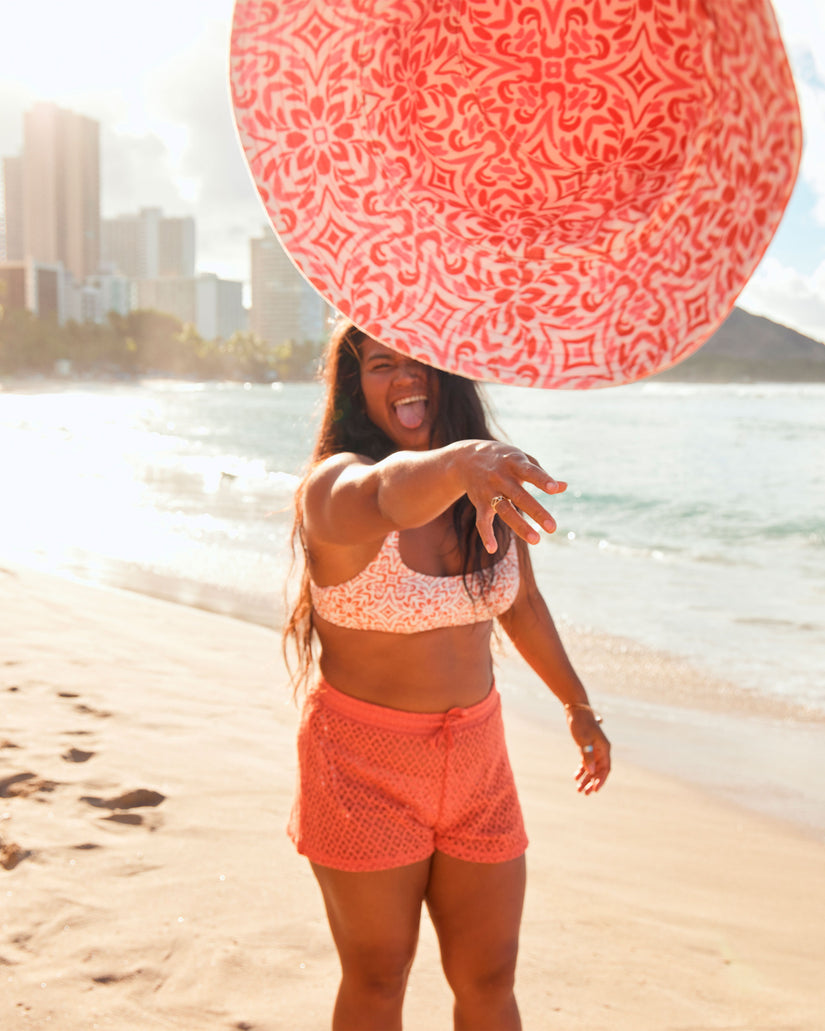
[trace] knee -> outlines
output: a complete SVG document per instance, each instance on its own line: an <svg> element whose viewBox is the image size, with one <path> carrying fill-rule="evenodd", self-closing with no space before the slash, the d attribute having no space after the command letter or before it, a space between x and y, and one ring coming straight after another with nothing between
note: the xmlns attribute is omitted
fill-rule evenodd
<svg viewBox="0 0 825 1031"><path fill-rule="evenodd" d="M498 999L509 998L514 991L518 944L516 940L485 951L482 955L472 954L462 955L461 951L445 960L444 967L446 977L457 1000L468 999L493 1001Z"/></svg>
<svg viewBox="0 0 825 1031"><path fill-rule="evenodd" d="M342 958L342 969L343 979L359 992L377 999L389 1001L403 997L414 957L414 949L402 948L365 948L350 953L346 958Z"/></svg>

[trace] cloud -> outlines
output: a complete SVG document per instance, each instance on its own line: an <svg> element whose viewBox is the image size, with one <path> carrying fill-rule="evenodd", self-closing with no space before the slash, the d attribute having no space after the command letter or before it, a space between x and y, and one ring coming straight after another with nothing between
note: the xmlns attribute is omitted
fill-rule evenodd
<svg viewBox="0 0 825 1031"><path fill-rule="evenodd" d="M821 264L812 275L807 276L769 256L762 261L757 271L740 296L737 304L754 314L762 315L788 326L825 344L825 261Z"/></svg>
<svg viewBox="0 0 825 1031"><path fill-rule="evenodd" d="M821 341L825 341L825 263L822 259L825 218L825 4L808 0L774 0L775 10L795 80L803 122L804 149L795 193L775 240L737 302L746 309L765 316Z"/></svg>
<svg viewBox="0 0 825 1031"><path fill-rule="evenodd" d="M178 147L170 156L177 182L187 184L197 219L199 265L202 269L235 278L248 276L249 237L260 234L265 215L250 178L235 131L228 86L228 25L212 21L206 26L190 47L151 75L147 90L148 102L156 120L175 126L181 132Z"/></svg>
<svg viewBox="0 0 825 1031"><path fill-rule="evenodd" d="M123 214L132 214L145 207L161 207L166 215L185 215L194 213L193 205L187 201L183 182L177 171L167 143L156 134L132 135L115 132L104 123L101 127L101 147L102 217L107 218Z"/></svg>
<svg viewBox="0 0 825 1031"><path fill-rule="evenodd" d="M31 90L19 83L0 79L0 157L20 155L22 148L23 131L22 112L30 106L35 98Z"/></svg>
<svg viewBox="0 0 825 1031"><path fill-rule="evenodd" d="M800 177L815 193L814 216L821 225L825 225L825 7L820 3L813 3L809 0L776 0L777 17L795 79L804 128L804 146Z"/></svg>
<svg viewBox="0 0 825 1031"><path fill-rule="evenodd" d="M825 226L825 88L818 81L797 79L797 88L802 112L804 131L804 146L800 177L810 186L816 197L813 213L818 223Z"/></svg>

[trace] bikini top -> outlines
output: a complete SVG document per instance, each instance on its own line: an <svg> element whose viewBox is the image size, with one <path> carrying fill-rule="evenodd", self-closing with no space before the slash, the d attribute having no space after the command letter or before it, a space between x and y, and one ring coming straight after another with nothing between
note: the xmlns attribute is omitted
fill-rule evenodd
<svg viewBox="0 0 825 1031"><path fill-rule="evenodd" d="M376 557L353 578L337 585L319 586L310 580L311 599L315 612L326 621L343 628L401 633L414 633L438 628L471 624L486 621L504 612L514 603L519 587L519 562L514 534L505 556L492 566L493 579L484 595L481 589L483 576L478 572L467 576L467 588L461 575L435 576L413 571L401 560L398 530L387 535Z"/></svg>

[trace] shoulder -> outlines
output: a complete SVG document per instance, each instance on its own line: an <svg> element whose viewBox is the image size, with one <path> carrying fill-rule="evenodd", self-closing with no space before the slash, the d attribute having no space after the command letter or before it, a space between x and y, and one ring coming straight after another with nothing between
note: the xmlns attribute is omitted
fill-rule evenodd
<svg viewBox="0 0 825 1031"><path fill-rule="evenodd" d="M383 538L390 528L378 511L373 471L378 463L365 456L350 451L333 455L316 464L310 471L303 484L300 501L300 509L304 532L309 547L321 545L344 546L358 546Z"/></svg>
<svg viewBox="0 0 825 1031"><path fill-rule="evenodd" d="M325 500L341 479L348 480L354 475L373 466L375 462L366 456L351 452L342 452L330 456L315 464L306 476L303 487L303 501L306 509L307 504Z"/></svg>

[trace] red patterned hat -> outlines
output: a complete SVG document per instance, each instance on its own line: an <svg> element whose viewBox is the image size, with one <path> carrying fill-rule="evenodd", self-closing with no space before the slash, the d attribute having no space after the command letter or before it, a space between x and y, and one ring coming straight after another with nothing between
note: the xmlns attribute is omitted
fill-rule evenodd
<svg viewBox="0 0 825 1031"><path fill-rule="evenodd" d="M801 152L801 123L791 75L769 0L237 0L230 53L233 100L242 145L274 229L300 271L332 305L386 346L471 378L552 388L601 387L632 381L672 365L693 352L721 323L765 251L791 193Z"/></svg>

